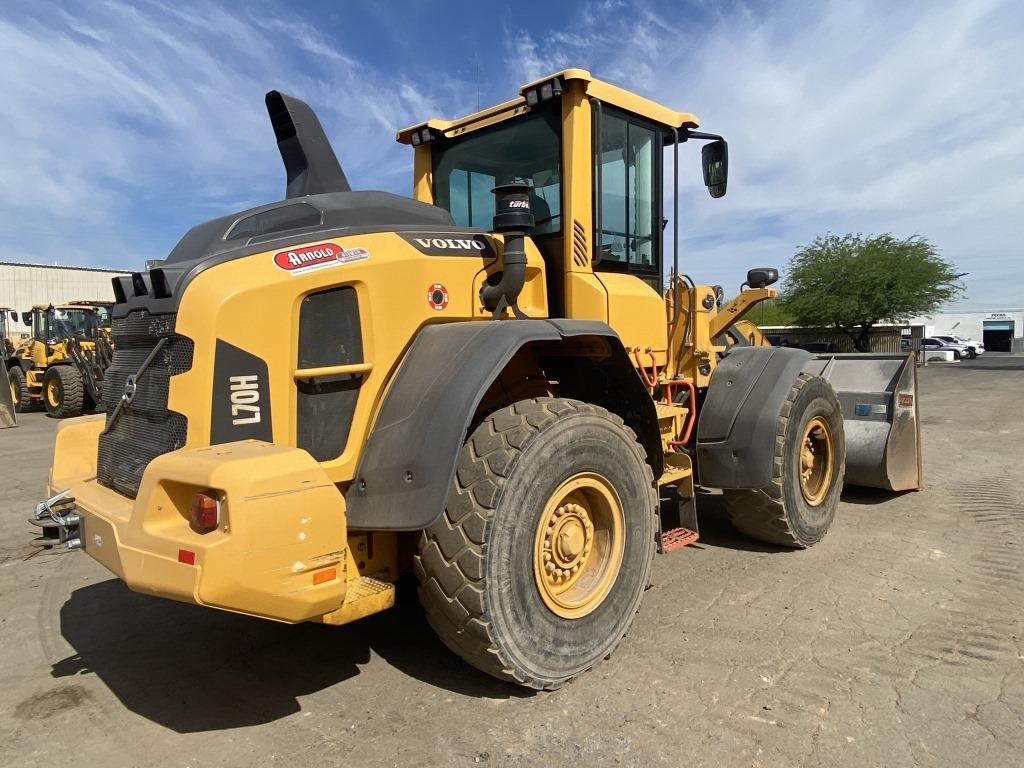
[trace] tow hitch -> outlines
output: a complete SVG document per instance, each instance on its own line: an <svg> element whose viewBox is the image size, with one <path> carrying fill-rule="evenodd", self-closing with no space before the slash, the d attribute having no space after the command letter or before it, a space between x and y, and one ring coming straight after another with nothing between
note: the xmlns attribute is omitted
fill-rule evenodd
<svg viewBox="0 0 1024 768"><path fill-rule="evenodd" d="M84 548L81 516L76 511L75 498L67 495L70 491L66 490L38 504L32 517L28 521L42 529L42 534L31 541L33 545L47 549L51 549L55 546L65 543L68 550L80 549Z"/></svg>

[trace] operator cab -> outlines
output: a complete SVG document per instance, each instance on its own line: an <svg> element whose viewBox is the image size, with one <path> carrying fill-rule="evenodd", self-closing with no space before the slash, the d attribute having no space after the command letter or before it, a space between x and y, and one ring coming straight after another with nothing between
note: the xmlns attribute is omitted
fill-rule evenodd
<svg viewBox="0 0 1024 768"><path fill-rule="evenodd" d="M716 140L704 148L705 178L713 197L725 194L726 148L720 137L694 132L699 122L691 113L680 113L596 79L582 69L564 71L521 87L520 97L453 122L433 119L398 132L398 140L416 147L414 197L449 211L457 225L488 230L496 208L491 188L516 180L531 185L530 203L536 223L531 236L546 262L549 304L552 316L571 316L565 275L576 272L613 273L633 276L650 288L652 297L664 293L665 222L663 197L665 149L694 138ZM674 211L678 211L678 163L673 164ZM671 234L679 235L676 223Z"/></svg>
<svg viewBox="0 0 1024 768"><path fill-rule="evenodd" d="M40 305L27 312L22 313L23 323L31 328L31 338L51 345L68 338L91 339L96 335L99 319L93 308L66 306L55 307L51 305L45 307Z"/></svg>

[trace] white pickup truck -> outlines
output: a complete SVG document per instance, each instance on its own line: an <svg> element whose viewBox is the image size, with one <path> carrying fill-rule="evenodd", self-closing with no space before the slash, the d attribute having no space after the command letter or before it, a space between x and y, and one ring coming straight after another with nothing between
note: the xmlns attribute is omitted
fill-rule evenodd
<svg viewBox="0 0 1024 768"><path fill-rule="evenodd" d="M950 344L956 344L965 347L967 351L964 356L971 359L983 354L985 350L983 343L969 339L950 335L943 335L931 337Z"/></svg>

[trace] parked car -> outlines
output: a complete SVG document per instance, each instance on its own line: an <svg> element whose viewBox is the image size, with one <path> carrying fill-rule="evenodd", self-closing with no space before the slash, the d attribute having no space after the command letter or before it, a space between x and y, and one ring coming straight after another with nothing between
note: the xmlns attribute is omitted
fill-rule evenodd
<svg viewBox="0 0 1024 768"><path fill-rule="evenodd" d="M939 335L932 337L948 343L954 343L966 346L968 351L967 358L972 359L979 355L984 354L985 349L983 343L968 339L956 336Z"/></svg>
<svg viewBox="0 0 1024 768"><path fill-rule="evenodd" d="M948 342L936 337L929 337L921 339L921 349L927 351L954 351L954 359L959 359L962 357L970 357L970 353L967 346L958 342Z"/></svg>

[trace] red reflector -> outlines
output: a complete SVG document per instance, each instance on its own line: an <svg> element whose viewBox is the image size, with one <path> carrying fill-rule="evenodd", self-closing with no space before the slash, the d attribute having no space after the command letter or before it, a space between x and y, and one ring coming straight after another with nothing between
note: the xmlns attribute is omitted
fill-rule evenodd
<svg viewBox="0 0 1024 768"><path fill-rule="evenodd" d="M337 577L337 570L335 567L331 567L318 571L313 574L313 584L316 585L330 581Z"/></svg>
<svg viewBox="0 0 1024 768"><path fill-rule="evenodd" d="M220 501L214 496L207 493L198 493L193 495L190 504L190 518L194 527L203 531L209 531L217 527L219 523Z"/></svg>
<svg viewBox="0 0 1024 768"><path fill-rule="evenodd" d="M179 549L178 554L178 561L184 564L192 566L195 564L196 552L183 549Z"/></svg>

